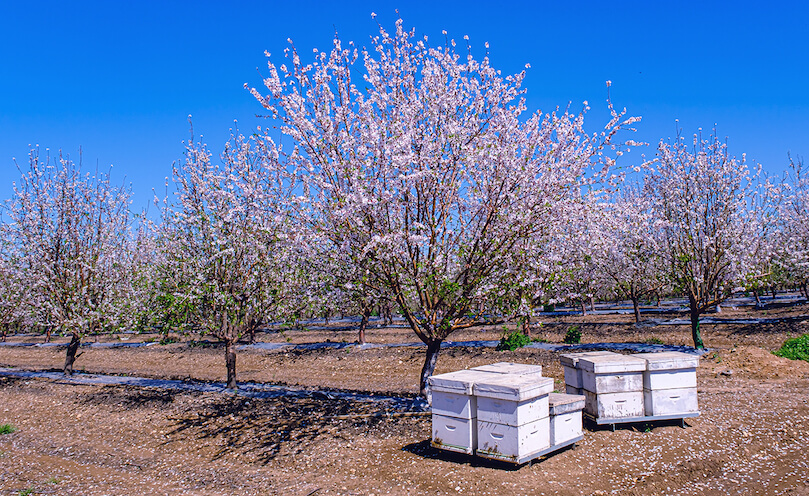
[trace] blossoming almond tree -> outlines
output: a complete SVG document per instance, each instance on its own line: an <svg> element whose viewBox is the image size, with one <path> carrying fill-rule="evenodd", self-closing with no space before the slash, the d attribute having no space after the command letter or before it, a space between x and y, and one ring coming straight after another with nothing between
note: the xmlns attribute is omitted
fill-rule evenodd
<svg viewBox="0 0 809 496"><path fill-rule="evenodd" d="M20 184L15 185L13 198L6 203L9 220L7 232L19 256L17 269L28 292L29 311L39 326L72 334L66 353L64 372L72 375L74 361L83 336L89 332L118 329L126 325L129 314L125 309L131 287L129 279L130 251L130 189L113 187L107 174L96 172L92 174L82 172L81 167L64 155L52 161L49 156L41 157L37 147L30 151L28 169L21 172Z"/></svg>
<svg viewBox="0 0 809 496"><path fill-rule="evenodd" d="M601 241L598 246L600 251L595 257L600 273L605 274L612 282L613 289L618 296L632 301L635 321L640 322L639 300L665 287L665 273L661 269L664 265L659 224L653 216L650 201L636 185L626 184L611 201L603 204L603 217L600 225Z"/></svg>
<svg viewBox="0 0 809 496"><path fill-rule="evenodd" d="M288 222L277 193L287 185L275 172L281 171L270 166L277 162L277 151L273 142L262 138L248 139L239 135L231 138L221 156L221 165L214 163L206 147L192 142L188 144L185 163L173 170L179 199L176 210L170 211L164 225L161 244L166 251L162 292L168 291L176 300L182 300L194 323L202 333L210 334L224 342L228 389L237 387L235 345L238 339L257 327L268 313L277 309L284 283L282 270L289 252L284 249L287 240L294 237L294 231Z"/></svg>
<svg viewBox="0 0 809 496"><path fill-rule="evenodd" d="M546 213L586 182L585 171L612 164L607 155L615 131L635 121L615 112L604 133L592 137L583 131L583 114L560 112L522 117L526 107L521 97L524 72L504 77L489 63L488 56L479 61L470 54L459 56L453 39L438 47L406 30L400 18L393 34L381 27L368 49L358 49L336 37L331 51L314 53L314 62L304 63L293 45L287 52L291 65L269 63L269 75L264 81L267 95L254 88L249 89L298 148L287 158L297 167L307 207L299 212L304 222L327 236L332 249L345 251L358 260L369 260L369 276L380 285L427 348L419 383L422 395L427 396L427 379L433 372L442 342L454 331L477 324L476 309L495 291L519 248L545 228Z"/></svg>
<svg viewBox="0 0 809 496"><path fill-rule="evenodd" d="M693 340L695 348L704 348L699 322L700 315L723 300L750 270L752 261L747 235L756 230L748 227L757 220L749 208L754 183L744 159L738 160L728 154L726 145L713 132L707 140L695 134L691 147L680 134L672 142L659 142L656 166L646 178L646 192L652 200L655 214L662 223L663 244L666 255L669 276L676 287L688 297Z"/></svg>

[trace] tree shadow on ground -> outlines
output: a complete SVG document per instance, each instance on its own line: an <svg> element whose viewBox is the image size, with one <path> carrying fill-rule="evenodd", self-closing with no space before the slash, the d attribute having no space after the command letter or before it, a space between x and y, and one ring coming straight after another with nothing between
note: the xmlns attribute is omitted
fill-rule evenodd
<svg viewBox="0 0 809 496"><path fill-rule="evenodd" d="M87 395L82 402L91 405L103 405L115 407L119 407L123 410L129 409L148 408L160 408L173 402L175 397L181 391L173 390L143 387L131 387L116 385L110 385L102 388L97 392Z"/></svg>
<svg viewBox="0 0 809 496"><path fill-rule="evenodd" d="M321 435L348 441L356 434L356 429L366 430L380 426L384 421L386 428L395 428L395 424L407 419L389 416L388 403L377 401L359 401L314 394L306 397L285 396L273 398L250 398L235 396L219 398L173 417L174 427L169 436L183 435L213 441L217 448L213 458L218 459L234 454L250 456L258 462L266 464L280 455L293 455L303 451Z"/></svg>

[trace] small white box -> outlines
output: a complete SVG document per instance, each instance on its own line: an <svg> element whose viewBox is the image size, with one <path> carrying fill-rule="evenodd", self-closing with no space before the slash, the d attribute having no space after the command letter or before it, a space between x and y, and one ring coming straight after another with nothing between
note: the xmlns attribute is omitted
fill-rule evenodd
<svg viewBox="0 0 809 496"><path fill-rule="evenodd" d="M643 372L630 372L610 374L596 374L590 371L582 370L583 389L597 394L623 392L636 391L643 391Z"/></svg>
<svg viewBox="0 0 809 496"><path fill-rule="evenodd" d="M430 386L432 411L436 414L468 419L476 417L476 400L473 394L473 386L476 380L494 375L489 373L467 370L462 370L449 373L431 376L427 381Z"/></svg>
<svg viewBox="0 0 809 496"><path fill-rule="evenodd" d="M516 426L526 424L548 416L548 394L553 391L553 379L530 376L519 376L503 374L490 374L490 378L484 378L474 384L474 393L477 397L477 414L478 420Z"/></svg>
<svg viewBox="0 0 809 496"><path fill-rule="evenodd" d="M440 415L433 413L432 418L432 446L441 449L463 453L472 454L477 446L477 427L475 419L465 419Z"/></svg>
<svg viewBox="0 0 809 496"><path fill-rule="evenodd" d="M652 390L696 387L696 369L699 364L699 356L680 352L660 352L658 353L646 353L634 355L639 358L643 358L647 363L647 367L644 373L644 389Z"/></svg>
<svg viewBox="0 0 809 496"><path fill-rule="evenodd" d="M578 389L582 389L582 376L581 371L578 367L578 360L583 357L592 356L599 356L620 355L610 351L591 351L593 352L569 353L560 355L560 362L564 370L565 382L568 385Z"/></svg>
<svg viewBox="0 0 809 496"><path fill-rule="evenodd" d="M672 415L698 412L698 408L697 391L695 387L688 388L651 390L644 390L645 413L650 416L663 415Z"/></svg>
<svg viewBox="0 0 809 496"><path fill-rule="evenodd" d="M550 442L552 446L559 445L582 435L582 413L585 403L585 397L580 395L550 393L549 397L550 413Z"/></svg>
<svg viewBox="0 0 809 496"><path fill-rule="evenodd" d="M646 369L646 361L635 357L616 354L595 356L581 357L578 361L578 366L581 370L582 376L582 387L586 390L597 394L633 391L643 391L643 373Z"/></svg>
<svg viewBox="0 0 809 496"><path fill-rule="evenodd" d="M644 416L644 395L642 391L607 393L600 393L598 394L585 390L585 411L597 418L623 418L640 417Z"/></svg>
<svg viewBox="0 0 809 496"><path fill-rule="evenodd" d="M490 422L478 422L478 447L475 454L487 458L515 462L549 447L550 443L550 420L548 416L530 423L519 426L512 426Z"/></svg>
<svg viewBox="0 0 809 496"><path fill-rule="evenodd" d="M499 362L493 364L485 365L471 368L470 370L485 372L504 374L523 375L530 375L540 377L542 376L542 365L533 365L508 362Z"/></svg>

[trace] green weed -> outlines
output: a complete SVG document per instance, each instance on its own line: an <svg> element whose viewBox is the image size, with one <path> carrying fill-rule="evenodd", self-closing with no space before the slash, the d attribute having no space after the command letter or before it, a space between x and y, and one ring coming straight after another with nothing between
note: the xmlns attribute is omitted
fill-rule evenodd
<svg viewBox="0 0 809 496"><path fill-rule="evenodd" d="M582 333L578 325L573 325L568 329L564 338L563 339L563 343L568 344L579 344L581 341Z"/></svg>
<svg viewBox="0 0 809 496"><path fill-rule="evenodd" d="M18 429L11 424L5 423L7 424L0 424L0 435L15 433Z"/></svg>
<svg viewBox="0 0 809 496"><path fill-rule="evenodd" d="M773 352L775 355L793 360L801 360L809 362L809 334L804 334L800 337L787 339L779 350Z"/></svg>

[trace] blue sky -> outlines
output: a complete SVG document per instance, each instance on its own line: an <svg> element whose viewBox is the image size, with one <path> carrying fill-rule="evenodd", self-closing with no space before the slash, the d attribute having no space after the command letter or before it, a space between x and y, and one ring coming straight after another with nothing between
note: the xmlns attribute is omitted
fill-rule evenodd
<svg viewBox="0 0 809 496"><path fill-rule="evenodd" d="M261 85L259 72L266 68L265 49L279 61L290 37L304 56L314 47L329 49L335 29L342 39L365 45L378 28L370 13L377 12L377 20L392 30L397 7L406 25L442 44L442 28L458 41L468 34L475 54L480 57L488 40L492 64L506 73L518 72L527 63L532 64L525 82L529 110L550 110L570 103L575 110L587 99L593 108L586 121L593 132L605 123L606 80L610 80L613 103L643 117L635 138L653 143L675 135L676 119L686 135L718 125L719 136L727 136L731 153L759 162L773 175L782 172L788 163L787 154L809 156L809 9L804 2L456 2L194 1L4 2L0 3L0 196L7 198L19 175L12 158L25 167L29 144L66 152L76 161L81 146L85 168L113 165L113 180L132 182L135 209L143 208L171 172L171 163L182 159L183 141L189 138L188 114L193 115L194 131L218 153L235 119L244 133L265 122L254 115L263 111L242 85ZM654 145L644 153L654 155Z"/></svg>

